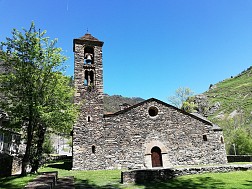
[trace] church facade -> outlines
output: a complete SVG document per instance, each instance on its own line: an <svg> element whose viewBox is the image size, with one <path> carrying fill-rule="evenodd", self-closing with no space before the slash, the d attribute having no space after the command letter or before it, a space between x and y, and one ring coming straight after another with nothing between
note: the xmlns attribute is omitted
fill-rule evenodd
<svg viewBox="0 0 252 189"><path fill-rule="evenodd" d="M153 98L144 101L140 103L126 108L118 112L111 114L104 114L103 101L103 75L102 52L103 42L94 37L90 34L86 34L82 37L73 40L74 61L74 79L76 91L75 96L75 103L79 105L80 109L79 117L73 129L73 169L80 170L113 169L140 169L160 167L168 168L174 166L212 164L223 164L227 163L226 154L222 130L220 128L199 115L190 114L157 99Z"/></svg>

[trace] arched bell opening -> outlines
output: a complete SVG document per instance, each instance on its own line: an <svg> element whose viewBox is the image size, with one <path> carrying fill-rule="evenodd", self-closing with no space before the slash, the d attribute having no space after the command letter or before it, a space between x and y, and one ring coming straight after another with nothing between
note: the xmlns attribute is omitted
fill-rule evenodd
<svg viewBox="0 0 252 189"><path fill-rule="evenodd" d="M92 47L88 46L84 48L84 64L92 64L95 62L93 61L94 55L94 49Z"/></svg>
<svg viewBox="0 0 252 189"><path fill-rule="evenodd" d="M89 71L85 70L84 75L84 85L87 86L88 84L88 72Z"/></svg>
<svg viewBox="0 0 252 189"><path fill-rule="evenodd" d="M90 76L90 85L94 85L94 72L92 71L89 72Z"/></svg>
<svg viewBox="0 0 252 189"><path fill-rule="evenodd" d="M156 146L152 148L151 151L151 155L152 167L163 167L162 156L161 149L158 147Z"/></svg>
<svg viewBox="0 0 252 189"><path fill-rule="evenodd" d="M92 86L93 87L94 86L94 82L95 78L94 75L95 77L94 71L90 70L92 71L85 70L84 75L84 83L83 81L84 86Z"/></svg>

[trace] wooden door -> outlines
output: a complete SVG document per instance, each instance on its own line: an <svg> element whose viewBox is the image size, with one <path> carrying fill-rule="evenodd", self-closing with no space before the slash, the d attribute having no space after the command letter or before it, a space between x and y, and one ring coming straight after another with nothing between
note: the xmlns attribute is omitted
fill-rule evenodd
<svg viewBox="0 0 252 189"><path fill-rule="evenodd" d="M159 147L153 147L151 151L152 167L160 167L164 166L162 164L162 156L161 151Z"/></svg>

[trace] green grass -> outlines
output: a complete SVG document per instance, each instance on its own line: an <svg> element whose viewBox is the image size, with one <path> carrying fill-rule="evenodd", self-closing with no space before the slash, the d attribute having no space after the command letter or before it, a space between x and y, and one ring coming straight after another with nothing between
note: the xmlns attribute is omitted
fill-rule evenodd
<svg viewBox="0 0 252 189"><path fill-rule="evenodd" d="M251 189L252 187L252 171L240 172L242 171L236 171L238 172L220 173L208 173L200 175L192 175L182 176L169 182L163 182L155 185L153 188L167 188L176 189L174 188L181 189L202 189L200 188L209 189ZM150 187L148 188L151 188L151 184Z"/></svg>
<svg viewBox="0 0 252 189"><path fill-rule="evenodd" d="M35 175L29 175L25 177L16 176L12 176L3 178L0 178L0 189L23 189L28 182L32 180L37 176Z"/></svg>
<svg viewBox="0 0 252 189"><path fill-rule="evenodd" d="M70 162L62 162L60 163L55 163L47 165L43 167L39 170L40 172L53 171L58 171L59 177L70 176L75 176L75 181L76 189L86 188L99 189L113 188L116 189L165 189L167 188L172 189L252 189L252 170L248 171L241 171L225 173L210 173L198 175L192 175L182 176L172 180L164 182L151 183L145 184L121 184L120 181L121 170L108 170L86 171L74 171L70 170ZM36 176L32 175L33 176L21 177L16 176L4 178L0 178L0 189L21 189L31 180Z"/></svg>

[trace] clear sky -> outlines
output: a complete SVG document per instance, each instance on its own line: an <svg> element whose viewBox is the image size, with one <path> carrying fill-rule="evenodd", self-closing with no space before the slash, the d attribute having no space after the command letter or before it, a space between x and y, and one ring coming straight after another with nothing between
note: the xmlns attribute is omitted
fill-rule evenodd
<svg viewBox="0 0 252 189"><path fill-rule="evenodd" d="M35 22L36 27L47 31L47 35L51 38L58 38L58 46L63 48L64 54L68 57L66 75L73 75L74 65L72 47L74 38L78 38L84 35L87 30L95 37L104 42L103 51L104 77L104 92L111 95L116 94L131 97L149 98L154 97L167 102L167 97L172 95L178 87L189 87L197 94L206 91L210 84L214 84L224 79L238 74L252 65L252 0L246 0L118 0L45 0L41 1L35 0L0 0L0 41L4 41L6 36L11 36L11 31L14 27L19 30L23 28L29 28L31 21Z"/></svg>

